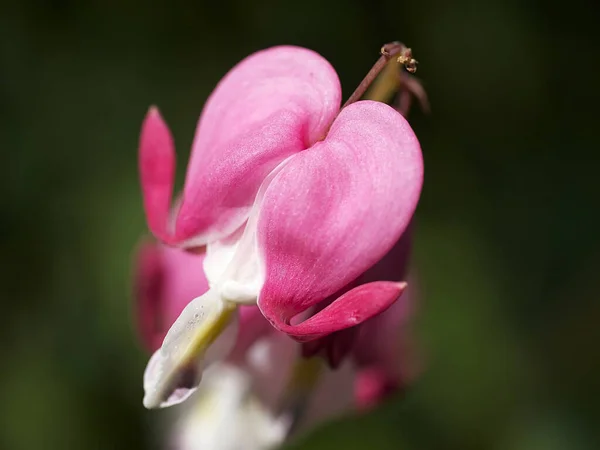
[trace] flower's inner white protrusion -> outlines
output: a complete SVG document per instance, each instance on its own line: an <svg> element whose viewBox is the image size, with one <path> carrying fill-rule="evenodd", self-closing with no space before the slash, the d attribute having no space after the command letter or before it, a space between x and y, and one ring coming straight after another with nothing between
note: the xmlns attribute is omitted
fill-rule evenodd
<svg viewBox="0 0 600 450"><path fill-rule="evenodd" d="M255 225L249 221L231 236L208 245L204 265L204 270L210 285L218 291L222 298L235 303L244 304L251 304L255 303L263 283L257 251L255 247Z"/></svg>
<svg viewBox="0 0 600 450"><path fill-rule="evenodd" d="M181 419L175 432L176 441L175 445L182 450L193 450L202 448L220 450L266 450L280 445L286 437L288 426L286 420L274 416L273 412L254 394L252 387L252 380L250 374L241 368L225 363L214 365L206 370L203 382L188 411Z"/></svg>
<svg viewBox="0 0 600 450"><path fill-rule="evenodd" d="M167 407L184 401L196 388L201 378L203 367L213 361L221 359L230 352L233 347L237 333L237 310L234 304L222 300L215 290L210 289L205 294L195 299L187 306L168 332L160 349L157 350L151 358L144 374L144 386L145 394L143 402L147 408Z"/></svg>
<svg viewBox="0 0 600 450"><path fill-rule="evenodd" d="M247 222L244 227L237 231L233 239L231 237L209 244L204 262L204 270L210 285L215 287L223 299L240 304L255 304L263 282L263 278L256 243L256 220L251 217Z"/></svg>
<svg viewBox="0 0 600 450"><path fill-rule="evenodd" d="M222 280L224 273L231 262L238 248L245 229L246 223L231 235L223 239L214 242L206 246L206 255L203 264L204 273L211 287L217 286Z"/></svg>
<svg viewBox="0 0 600 450"><path fill-rule="evenodd" d="M293 156L290 156L271 171L262 183L258 191L247 221L244 226L228 237L207 245L207 253L204 263L204 270L210 285L215 287L223 298L232 302L244 304L252 304L256 302L264 281L264 270L257 243L257 228L259 216L265 194L271 182Z"/></svg>

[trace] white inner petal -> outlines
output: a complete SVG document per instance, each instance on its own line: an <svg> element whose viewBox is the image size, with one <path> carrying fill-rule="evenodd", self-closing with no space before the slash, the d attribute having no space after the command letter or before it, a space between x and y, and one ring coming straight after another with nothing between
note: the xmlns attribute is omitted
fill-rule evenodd
<svg viewBox="0 0 600 450"><path fill-rule="evenodd" d="M226 238L214 242L207 245L206 250L206 255L203 263L203 267L205 274L210 286L216 286L222 281L224 273L231 262L237 250L245 228L245 224L231 235Z"/></svg>
<svg viewBox="0 0 600 450"><path fill-rule="evenodd" d="M264 283L264 268L259 253L256 236L258 219L265 194L270 183L293 156L280 163L265 179L257 194L248 219L245 225L227 238L208 244L206 256L204 263L204 270L211 287L215 287L222 297L227 300L235 303L250 304L255 303L259 293Z"/></svg>
<svg viewBox="0 0 600 450"><path fill-rule="evenodd" d="M256 220L249 220L243 229L239 230L235 235L208 245L204 266L204 270L210 285L216 289L223 298L236 303L250 304L255 303L263 283L263 278L255 242L256 228L255 224ZM253 213L258 210L253 208Z"/></svg>
<svg viewBox="0 0 600 450"><path fill-rule="evenodd" d="M252 391L252 379L250 374L241 368L225 363L214 365L206 371L202 385L194 399L191 407L182 418L176 431L176 441L179 449L186 450L200 449L231 450L265 450L281 444L286 436L288 425L285 421L274 416L272 411L261 402Z"/></svg>
<svg viewBox="0 0 600 450"><path fill-rule="evenodd" d="M196 388L200 381L203 367L210 362L224 358L233 347L237 333L237 311L229 304L223 301L215 290L210 289L206 293L190 302L168 332L160 349L156 351L150 360L144 374L144 386L145 394L143 402L147 408L166 407L186 400Z"/></svg>

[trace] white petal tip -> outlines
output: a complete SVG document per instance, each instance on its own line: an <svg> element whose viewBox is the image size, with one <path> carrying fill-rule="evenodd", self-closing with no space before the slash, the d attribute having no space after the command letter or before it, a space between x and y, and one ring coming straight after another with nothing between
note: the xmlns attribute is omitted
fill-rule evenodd
<svg viewBox="0 0 600 450"><path fill-rule="evenodd" d="M148 409L158 409L170 407L181 403L185 401L197 390L197 386L192 388L179 388L174 390L169 396L166 400L162 400L155 395L155 393L148 393L144 396L143 403L144 407Z"/></svg>

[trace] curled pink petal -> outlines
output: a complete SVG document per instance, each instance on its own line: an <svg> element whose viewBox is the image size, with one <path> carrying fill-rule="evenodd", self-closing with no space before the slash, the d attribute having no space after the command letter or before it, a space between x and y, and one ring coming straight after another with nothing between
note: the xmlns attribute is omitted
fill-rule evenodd
<svg viewBox="0 0 600 450"><path fill-rule="evenodd" d="M418 141L405 119L388 105L363 100L343 109L333 124L326 139L292 158L273 179L266 191L257 227L258 247L264 261L265 279L258 301L260 309L274 325L302 339L312 339L361 322L376 313L367 306L359 308L353 302L348 315L342 305L354 296L342 297L302 325L288 328L292 318L346 286L371 267L389 251L405 230L414 212L421 190L423 175L422 157Z"/></svg>
<svg viewBox="0 0 600 450"><path fill-rule="evenodd" d="M170 214L175 172L175 150L172 136L167 126L156 107L151 107L143 122L139 146L139 165L144 207L149 228L155 236L165 242L171 241L171 235L167 228Z"/></svg>
<svg viewBox="0 0 600 450"><path fill-rule="evenodd" d="M275 314L270 314L265 311L265 304L260 305L263 312L275 327L300 341L307 341L320 338L334 332L355 326L384 311L388 308L399 298L406 286L406 283L379 281L359 286L349 291L337 299L325 308L297 325L290 325L277 319Z"/></svg>
<svg viewBox="0 0 600 450"><path fill-rule="evenodd" d="M319 355L324 358L332 369L338 368L352 349L357 336L360 326L343 329L326 336L308 341L302 342L302 353L303 357L308 358ZM358 285L352 282L350 285L320 303L310 310L314 314L323 310L339 297Z"/></svg>
<svg viewBox="0 0 600 450"><path fill-rule="evenodd" d="M241 61L223 78L208 100L199 121L188 167L182 202L176 223L176 233L179 241L193 239L195 243L203 244L220 238L236 230L246 219L260 185L269 172L287 157L309 147L324 135L339 109L341 90L337 75L329 63L315 52L298 47L282 46L258 52Z"/></svg>
<svg viewBox="0 0 600 450"><path fill-rule="evenodd" d="M136 256L135 285L136 306L141 337L144 344L149 350L153 351L159 348L168 330L189 302L208 290L208 284L202 269L204 254L192 254L176 248L167 247L156 243L145 242L140 247Z"/></svg>
<svg viewBox="0 0 600 450"><path fill-rule="evenodd" d="M393 304L385 313L378 316L361 325L353 350L353 358L358 365L364 367L371 365L376 365L386 368L389 373L400 376L401 371L405 369L404 365L409 363L404 359L408 325L416 302L415 293L415 282L411 280L400 301Z"/></svg>

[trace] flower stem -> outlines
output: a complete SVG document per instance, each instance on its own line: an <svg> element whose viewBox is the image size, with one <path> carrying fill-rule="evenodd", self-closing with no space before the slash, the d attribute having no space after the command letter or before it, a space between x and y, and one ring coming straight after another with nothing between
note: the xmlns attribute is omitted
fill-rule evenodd
<svg viewBox="0 0 600 450"><path fill-rule="evenodd" d="M396 57L398 63L403 64L407 71L413 73L416 71L417 61L412 58L412 50L399 42L393 42L384 45L380 51L380 57L342 107L342 109L360 99L364 94L371 84L392 58Z"/></svg>

